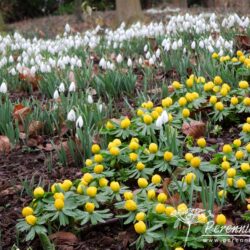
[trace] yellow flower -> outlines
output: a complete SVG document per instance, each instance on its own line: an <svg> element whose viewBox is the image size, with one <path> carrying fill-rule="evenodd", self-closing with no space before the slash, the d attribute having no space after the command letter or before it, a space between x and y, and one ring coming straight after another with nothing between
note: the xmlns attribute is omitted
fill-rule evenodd
<svg viewBox="0 0 250 250"><path fill-rule="evenodd" d="M171 106L173 102L172 98L168 97L162 100L162 105L163 107L167 107Z"/></svg>
<svg viewBox="0 0 250 250"><path fill-rule="evenodd" d="M242 127L242 131L246 133L249 133L250 131L250 124L248 123L244 123Z"/></svg>
<svg viewBox="0 0 250 250"><path fill-rule="evenodd" d="M103 160L103 156L100 154L95 154L94 157L94 161L97 163L101 163Z"/></svg>
<svg viewBox="0 0 250 250"><path fill-rule="evenodd" d="M203 138L199 138L197 141L198 146L202 148L206 147L206 140Z"/></svg>
<svg viewBox="0 0 250 250"><path fill-rule="evenodd" d="M26 223L32 226L36 224L37 220L37 218L33 215L29 215L25 217L25 219Z"/></svg>
<svg viewBox="0 0 250 250"><path fill-rule="evenodd" d="M135 153L130 153L129 156L130 160L133 162L137 161L138 157L139 156Z"/></svg>
<svg viewBox="0 0 250 250"><path fill-rule="evenodd" d="M164 154L164 160L170 162L171 161L173 157L173 153L168 151L167 150Z"/></svg>
<svg viewBox="0 0 250 250"><path fill-rule="evenodd" d="M242 163L241 166L241 170L244 172L248 172L250 169L250 164L248 163Z"/></svg>
<svg viewBox="0 0 250 250"><path fill-rule="evenodd" d="M151 112L151 115L154 120L155 120L159 117L159 113L158 112L154 110L154 111Z"/></svg>
<svg viewBox="0 0 250 250"><path fill-rule="evenodd" d="M95 154L99 153L100 151L100 146L97 144L93 144L91 148L92 153Z"/></svg>
<svg viewBox="0 0 250 250"><path fill-rule="evenodd" d="M95 166L94 169L94 173L99 174L101 174L103 172L104 168L104 166L100 164L99 164Z"/></svg>
<svg viewBox="0 0 250 250"><path fill-rule="evenodd" d="M56 199L60 199L64 200L64 194L60 192L56 193L53 195L53 196L56 201Z"/></svg>
<svg viewBox="0 0 250 250"><path fill-rule="evenodd" d="M43 197L44 193L45 193L43 188L42 187L38 187L34 189L36 190L33 191L33 194L35 198L39 198Z"/></svg>
<svg viewBox="0 0 250 250"><path fill-rule="evenodd" d="M61 186L62 188L65 192L69 190L70 190L70 189L72 186L73 185L71 181L69 180L64 180Z"/></svg>
<svg viewBox="0 0 250 250"><path fill-rule="evenodd" d="M176 247L175 250L184 250L184 248L180 247Z"/></svg>
<svg viewBox="0 0 250 250"><path fill-rule="evenodd" d="M194 97L192 93L186 93L185 97L188 102L192 102L194 99Z"/></svg>
<svg viewBox="0 0 250 250"><path fill-rule="evenodd" d="M188 173L185 177L184 179L186 183L190 185L194 180L195 182L196 176L194 173Z"/></svg>
<svg viewBox="0 0 250 250"><path fill-rule="evenodd" d="M151 143L149 146L149 150L151 154L153 154L157 152L158 150L158 145L155 143Z"/></svg>
<svg viewBox="0 0 250 250"><path fill-rule="evenodd" d="M142 188L146 188L148 185L148 181L144 178L139 178L137 182L139 187Z"/></svg>
<svg viewBox="0 0 250 250"><path fill-rule="evenodd" d="M137 205L135 201L131 200L126 200L124 207L127 211L135 211L137 209Z"/></svg>
<svg viewBox="0 0 250 250"><path fill-rule="evenodd" d="M113 126L112 122L108 121L106 124L106 128L110 130L114 128L114 124Z"/></svg>
<svg viewBox="0 0 250 250"><path fill-rule="evenodd" d="M80 183L77 187L76 192L81 195L83 194L83 191L85 186L81 184Z"/></svg>
<svg viewBox="0 0 250 250"><path fill-rule="evenodd" d="M182 115L185 119L186 118L190 116L190 112L189 109L185 108L184 110L183 108Z"/></svg>
<svg viewBox="0 0 250 250"><path fill-rule="evenodd" d="M123 129L127 129L131 124L131 122L129 118L126 118L122 120L120 124L121 128Z"/></svg>
<svg viewBox="0 0 250 250"><path fill-rule="evenodd" d="M97 192L97 188L93 186L94 187L88 187L86 191L86 192L88 196L93 198L94 197L96 196Z"/></svg>
<svg viewBox="0 0 250 250"><path fill-rule="evenodd" d="M250 124L250 117L247 118L247 123Z"/></svg>
<svg viewBox="0 0 250 250"><path fill-rule="evenodd" d="M85 205L85 211L89 212L87 213L92 213L93 212L95 208L95 204L90 202L87 202Z"/></svg>
<svg viewBox="0 0 250 250"><path fill-rule="evenodd" d="M243 158L244 158L244 152L239 150L235 153L235 156L238 161L239 160Z"/></svg>
<svg viewBox="0 0 250 250"><path fill-rule="evenodd" d="M150 125L152 123L153 119L150 115L147 114L143 116L143 120L145 124Z"/></svg>
<svg viewBox="0 0 250 250"><path fill-rule="evenodd" d="M161 203L165 203L167 200L167 195L165 193L161 193L157 196L157 200Z"/></svg>
<svg viewBox="0 0 250 250"><path fill-rule="evenodd" d="M245 148L246 148L247 152L250 153L250 143L248 143Z"/></svg>
<svg viewBox="0 0 250 250"><path fill-rule="evenodd" d="M146 216L147 215L143 212L139 212L138 214L137 212L135 219L138 221L144 221Z"/></svg>
<svg viewBox="0 0 250 250"><path fill-rule="evenodd" d="M215 104L217 101L217 97L215 96L211 96L209 100L209 101L211 104Z"/></svg>
<svg viewBox="0 0 250 250"><path fill-rule="evenodd" d="M219 198L226 197L227 193L225 190L220 190L218 193Z"/></svg>
<svg viewBox="0 0 250 250"><path fill-rule="evenodd" d="M234 183L233 178L227 178L227 185L230 187L232 187Z"/></svg>
<svg viewBox="0 0 250 250"><path fill-rule="evenodd" d="M203 224L207 223L208 220L206 215L204 214L199 214L197 217L197 221L202 224Z"/></svg>
<svg viewBox="0 0 250 250"><path fill-rule="evenodd" d="M133 151L137 150L140 146L137 142L133 141L131 141L129 145L129 149Z"/></svg>
<svg viewBox="0 0 250 250"><path fill-rule="evenodd" d="M161 203L158 203L155 207L155 209L156 213L161 214L165 212L165 205Z"/></svg>
<svg viewBox="0 0 250 250"><path fill-rule="evenodd" d="M218 214L216 218L216 223L219 225L225 225L226 223L226 219L225 215L221 214Z"/></svg>
<svg viewBox="0 0 250 250"><path fill-rule="evenodd" d="M142 116L144 113L144 111L140 109L138 109L137 112L137 116Z"/></svg>
<svg viewBox="0 0 250 250"><path fill-rule="evenodd" d="M227 88L221 88L220 93L224 98L228 93L228 92Z"/></svg>
<svg viewBox="0 0 250 250"><path fill-rule="evenodd" d="M187 101L185 97L181 97L178 101L179 105L182 107L186 105L187 103Z"/></svg>
<svg viewBox="0 0 250 250"><path fill-rule="evenodd" d="M155 108L155 110L160 116L163 111L163 108L159 106Z"/></svg>
<svg viewBox="0 0 250 250"><path fill-rule="evenodd" d="M247 81L240 81L239 83L239 87L242 89L246 89L250 86L249 85Z"/></svg>
<svg viewBox="0 0 250 250"><path fill-rule="evenodd" d="M241 178L237 180L236 183L237 188L242 189L246 187L246 183L244 179Z"/></svg>
<svg viewBox="0 0 250 250"><path fill-rule="evenodd" d="M64 207L64 200L60 199L56 199L54 202L54 207L59 211L61 211Z"/></svg>
<svg viewBox="0 0 250 250"><path fill-rule="evenodd" d="M33 214L33 209L31 207L27 206L28 207L24 207L22 210L22 214L24 218L25 217Z"/></svg>
<svg viewBox="0 0 250 250"><path fill-rule="evenodd" d="M183 86L179 83L181 82L175 81L172 83L172 87L175 89L179 89Z"/></svg>
<svg viewBox="0 0 250 250"><path fill-rule="evenodd" d="M115 146L119 147L122 143L120 139L114 139L113 142Z"/></svg>
<svg viewBox="0 0 250 250"><path fill-rule="evenodd" d="M190 153L186 153L185 156L186 161L189 162L192 160L194 156L192 156L194 155Z"/></svg>
<svg viewBox="0 0 250 250"><path fill-rule="evenodd" d="M212 55L212 57L213 59L217 59L219 57L218 53L214 52ZM179 250L181 250L180 248Z"/></svg>
<svg viewBox="0 0 250 250"><path fill-rule="evenodd" d="M224 106L222 102L217 102L215 105L215 109L219 111L222 111L224 108Z"/></svg>
<svg viewBox="0 0 250 250"><path fill-rule="evenodd" d="M114 156L118 156L120 153L120 151L118 147L113 147L109 150L111 155Z"/></svg>
<svg viewBox="0 0 250 250"><path fill-rule="evenodd" d="M227 175L229 178L233 178L236 174L236 169L232 168L229 168L227 171Z"/></svg>
<svg viewBox="0 0 250 250"><path fill-rule="evenodd" d="M160 184L162 179L161 180L161 176L157 174L156 174L152 176L151 182L154 184Z"/></svg>
<svg viewBox="0 0 250 250"><path fill-rule="evenodd" d="M142 221L138 221L140 222L137 222L134 226L136 233L141 234L145 233L147 229L146 224Z"/></svg>
<svg viewBox="0 0 250 250"><path fill-rule="evenodd" d="M250 97L245 97L243 101L244 105L246 106L250 106Z"/></svg>
<svg viewBox="0 0 250 250"><path fill-rule="evenodd" d="M177 211L180 213L186 213L188 210L188 208L185 203L182 203L177 206Z"/></svg>
<svg viewBox="0 0 250 250"><path fill-rule="evenodd" d="M238 57L243 56L245 54L240 50L239 49L236 53Z"/></svg>
<svg viewBox="0 0 250 250"><path fill-rule="evenodd" d="M213 89L214 85L214 83L213 82L209 82L203 85L205 86L203 87L205 92L211 91Z"/></svg>
<svg viewBox="0 0 250 250"><path fill-rule="evenodd" d="M233 145L238 148L239 147L241 146L241 140L240 139L236 139L233 141Z"/></svg>
<svg viewBox="0 0 250 250"><path fill-rule="evenodd" d="M108 180L105 178L103 177L99 179L99 186L102 187L106 187L108 184Z"/></svg>
<svg viewBox="0 0 250 250"><path fill-rule="evenodd" d="M165 209L165 212L167 216L171 216L176 212L175 208L171 206L167 206Z"/></svg>
<svg viewBox="0 0 250 250"><path fill-rule="evenodd" d="M232 152L232 148L229 144L225 144L223 147L223 153L228 154Z"/></svg>
<svg viewBox="0 0 250 250"><path fill-rule="evenodd" d="M193 78L190 78L186 80L186 83L187 87L191 88L193 86L194 80Z"/></svg>
<svg viewBox="0 0 250 250"><path fill-rule="evenodd" d="M155 198L156 196L155 190L151 189L147 191L147 196L149 200L151 200Z"/></svg>
<svg viewBox="0 0 250 250"><path fill-rule="evenodd" d="M214 84L218 85L222 84L223 81L221 77L219 76L215 76L214 80Z"/></svg>
<svg viewBox="0 0 250 250"><path fill-rule="evenodd" d="M85 173L82 178L86 183L90 183L93 179L93 176L89 173Z"/></svg>
<svg viewBox="0 0 250 250"><path fill-rule="evenodd" d="M142 162L138 162L136 166L136 168L138 171L142 171L145 167L145 166Z"/></svg>
<svg viewBox="0 0 250 250"><path fill-rule="evenodd" d="M201 164L201 160L200 157L196 157L192 158L192 160L190 161L190 165L195 168L199 168L200 164Z"/></svg>
<svg viewBox="0 0 250 250"><path fill-rule="evenodd" d="M152 109L154 106L153 102L152 101L148 101L146 104L146 108L148 109Z"/></svg>
<svg viewBox="0 0 250 250"><path fill-rule="evenodd" d="M120 186L119 182L112 181L110 184L110 187L112 191L116 193L119 192L120 188Z"/></svg>
<svg viewBox="0 0 250 250"><path fill-rule="evenodd" d="M235 63L239 61L238 60L236 57L233 57L231 60L231 62Z"/></svg>
<svg viewBox="0 0 250 250"><path fill-rule="evenodd" d="M123 195L125 200L132 200L133 198L133 193L130 191L126 191L126 193L125 191Z"/></svg>
<svg viewBox="0 0 250 250"><path fill-rule="evenodd" d="M230 163L227 161L223 161L225 162L222 162L221 166L224 171L227 171L230 167Z"/></svg>

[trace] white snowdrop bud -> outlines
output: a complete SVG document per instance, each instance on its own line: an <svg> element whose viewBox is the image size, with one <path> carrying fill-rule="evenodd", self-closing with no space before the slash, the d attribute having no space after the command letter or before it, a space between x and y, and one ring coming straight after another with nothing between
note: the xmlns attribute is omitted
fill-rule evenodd
<svg viewBox="0 0 250 250"><path fill-rule="evenodd" d="M123 58L121 54L119 54L116 58L117 63L121 63L123 60Z"/></svg>
<svg viewBox="0 0 250 250"><path fill-rule="evenodd" d="M54 95L53 93L53 98L56 99L60 98L59 97L59 93L58 90L55 90Z"/></svg>
<svg viewBox="0 0 250 250"><path fill-rule="evenodd" d="M91 95L88 95L87 100L89 104L92 104L93 103L93 99Z"/></svg>
<svg viewBox="0 0 250 250"><path fill-rule="evenodd" d="M195 49L196 45L195 41L194 40L191 44L191 48L194 49Z"/></svg>
<svg viewBox="0 0 250 250"><path fill-rule="evenodd" d="M59 88L59 92L63 93L65 90L65 86L63 82L61 83L60 84L58 90Z"/></svg>
<svg viewBox="0 0 250 250"><path fill-rule="evenodd" d="M76 121L76 127L81 128L83 127L83 120L82 116L79 116L77 120Z"/></svg>
<svg viewBox="0 0 250 250"><path fill-rule="evenodd" d="M71 28L69 24L67 23L65 26L65 32L68 33L71 31Z"/></svg>
<svg viewBox="0 0 250 250"><path fill-rule="evenodd" d="M0 86L0 93L6 94L7 92L7 85L4 81Z"/></svg>
<svg viewBox="0 0 250 250"><path fill-rule="evenodd" d="M158 48L155 54L157 58L159 58L161 53L160 49Z"/></svg>
<svg viewBox="0 0 250 250"><path fill-rule="evenodd" d="M75 121L76 120L76 116L75 111L71 109L67 116L67 120L71 121Z"/></svg>
<svg viewBox="0 0 250 250"><path fill-rule="evenodd" d="M127 64L128 67L132 67L132 61L129 57L128 59Z"/></svg>
<svg viewBox="0 0 250 250"><path fill-rule="evenodd" d="M76 90L76 86L75 82L71 82L70 86L69 87L69 92L75 92Z"/></svg>

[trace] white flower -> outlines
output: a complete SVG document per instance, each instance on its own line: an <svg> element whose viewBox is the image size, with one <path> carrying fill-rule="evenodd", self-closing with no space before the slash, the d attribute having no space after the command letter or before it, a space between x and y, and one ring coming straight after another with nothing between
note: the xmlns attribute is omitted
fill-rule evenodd
<svg viewBox="0 0 250 250"><path fill-rule="evenodd" d="M117 63L121 63L123 60L123 58L121 54L119 54L116 58Z"/></svg>
<svg viewBox="0 0 250 250"><path fill-rule="evenodd" d="M69 24L67 23L65 26L65 32L68 33L71 31L71 28Z"/></svg>
<svg viewBox="0 0 250 250"><path fill-rule="evenodd" d="M76 115L74 110L72 109L71 109L67 116L67 120L71 121L75 121L76 119Z"/></svg>
<svg viewBox="0 0 250 250"><path fill-rule="evenodd" d="M127 63L128 67L132 67L132 61L129 57Z"/></svg>
<svg viewBox="0 0 250 250"><path fill-rule="evenodd" d="M7 93L7 85L4 81L0 86L0 93L4 93L3 94Z"/></svg>
<svg viewBox="0 0 250 250"><path fill-rule="evenodd" d="M59 88L59 92L63 93L65 91L65 87L64 83L60 83L58 90Z"/></svg>
<svg viewBox="0 0 250 250"><path fill-rule="evenodd" d="M93 99L91 95L88 95L87 100L89 104L92 104L93 103Z"/></svg>
<svg viewBox="0 0 250 250"><path fill-rule="evenodd" d="M55 90L54 95L53 93L53 98L56 99L60 98L59 97L59 93L58 90Z"/></svg>
<svg viewBox="0 0 250 250"><path fill-rule="evenodd" d="M156 127L161 128L163 124L167 123L169 119L168 116L167 112L164 110L161 115L157 118L156 123Z"/></svg>
<svg viewBox="0 0 250 250"><path fill-rule="evenodd" d="M143 62L142 58L139 58L139 64L141 65Z"/></svg>
<svg viewBox="0 0 250 250"><path fill-rule="evenodd" d="M157 58L159 58L161 53L160 49L158 48L155 54Z"/></svg>
<svg viewBox="0 0 250 250"><path fill-rule="evenodd" d="M148 48L148 47L147 43L144 47L144 52L147 52Z"/></svg>
<svg viewBox="0 0 250 250"><path fill-rule="evenodd" d="M98 107L99 112L102 112L103 108L103 104L99 104Z"/></svg>
<svg viewBox="0 0 250 250"><path fill-rule="evenodd" d="M82 128L83 126L83 120L82 116L79 116L77 120L76 121L76 127Z"/></svg>
<svg viewBox="0 0 250 250"><path fill-rule="evenodd" d="M70 86L69 87L69 92L75 92L76 90L76 86L75 82L71 82Z"/></svg>
<svg viewBox="0 0 250 250"><path fill-rule="evenodd" d="M196 45L195 41L193 41L191 45L191 48L194 49L195 49Z"/></svg>

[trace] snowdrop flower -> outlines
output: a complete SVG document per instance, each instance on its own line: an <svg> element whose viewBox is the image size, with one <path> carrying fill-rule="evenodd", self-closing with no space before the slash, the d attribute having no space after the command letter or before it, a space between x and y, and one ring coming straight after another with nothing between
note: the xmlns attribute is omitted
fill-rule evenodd
<svg viewBox="0 0 250 250"><path fill-rule="evenodd" d="M99 65L102 69L106 69L107 67L107 63L105 59L103 58L102 58L99 63Z"/></svg>
<svg viewBox="0 0 250 250"><path fill-rule="evenodd" d="M157 118L156 123L156 127L161 128L163 124L167 123L169 119L168 116L167 112L164 110L161 115Z"/></svg>
<svg viewBox="0 0 250 250"><path fill-rule="evenodd" d="M77 120L76 121L76 127L81 128L83 127L83 120L82 116L79 116Z"/></svg>
<svg viewBox="0 0 250 250"><path fill-rule="evenodd" d="M119 54L116 58L117 63L121 63L123 60L123 58L121 54Z"/></svg>
<svg viewBox="0 0 250 250"><path fill-rule="evenodd" d="M147 52L145 57L147 58L145 59L149 59L151 55L150 54L149 50L148 52Z"/></svg>
<svg viewBox="0 0 250 250"><path fill-rule="evenodd" d="M148 47L147 43L144 47L144 52L147 52L148 48Z"/></svg>
<svg viewBox="0 0 250 250"><path fill-rule="evenodd" d="M92 104L93 103L93 99L91 95L88 95L87 100L89 104Z"/></svg>
<svg viewBox="0 0 250 250"><path fill-rule="evenodd" d="M64 83L60 83L58 90L59 88L59 92L63 93L65 91L65 87Z"/></svg>
<svg viewBox="0 0 250 250"><path fill-rule="evenodd" d="M199 47L203 49L205 45L203 40L202 39L199 43Z"/></svg>
<svg viewBox="0 0 250 250"><path fill-rule="evenodd" d="M191 48L194 49L195 49L196 45L195 41L194 40L191 44Z"/></svg>
<svg viewBox="0 0 250 250"><path fill-rule="evenodd" d="M0 86L0 93L6 94L7 92L7 85L4 81Z"/></svg>
<svg viewBox="0 0 250 250"><path fill-rule="evenodd" d="M143 61L142 58L139 58L139 61L138 61L140 65L144 62Z"/></svg>
<svg viewBox="0 0 250 250"><path fill-rule="evenodd" d="M127 64L128 67L132 67L132 61L129 57L128 59Z"/></svg>
<svg viewBox="0 0 250 250"><path fill-rule="evenodd" d="M155 62L153 57L152 56L149 60L149 65L153 65Z"/></svg>
<svg viewBox="0 0 250 250"><path fill-rule="evenodd" d="M67 120L71 121L75 121L76 119L76 114L74 110L72 109L71 109L67 116Z"/></svg>
<svg viewBox="0 0 250 250"><path fill-rule="evenodd" d="M177 42L175 40L172 45L172 49L175 50L177 50L178 46Z"/></svg>
<svg viewBox="0 0 250 250"><path fill-rule="evenodd" d="M160 49L158 48L155 54L157 59L158 58L159 58L161 53Z"/></svg>
<svg viewBox="0 0 250 250"><path fill-rule="evenodd" d="M69 87L69 92L75 92L76 90L76 86L75 82L71 82L70 86Z"/></svg>
<svg viewBox="0 0 250 250"><path fill-rule="evenodd" d="M60 98L59 97L59 93L58 90L55 90L54 95L53 93L53 98L56 99Z"/></svg>
<svg viewBox="0 0 250 250"><path fill-rule="evenodd" d="M101 113L103 109L103 104L99 104L98 107L99 112Z"/></svg>
<svg viewBox="0 0 250 250"><path fill-rule="evenodd" d="M67 23L65 26L65 31L66 33L70 33L71 29L70 25Z"/></svg>

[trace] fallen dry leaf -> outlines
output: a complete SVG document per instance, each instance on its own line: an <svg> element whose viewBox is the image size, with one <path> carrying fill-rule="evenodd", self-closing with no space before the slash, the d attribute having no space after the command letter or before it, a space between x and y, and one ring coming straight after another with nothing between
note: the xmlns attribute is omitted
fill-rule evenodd
<svg viewBox="0 0 250 250"><path fill-rule="evenodd" d="M0 193L0 197L4 197L9 195L13 195L22 190L23 186L21 185L16 185L14 186L13 186L1 191Z"/></svg>
<svg viewBox="0 0 250 250"><path fill-rule="evenodd" d="M70 71L69 74L68 78L69 76L69 81L72 82L76 83L76 81L75 76L73 71Z"/></svg>
<svg viewBox="0 0 250 250"><path fill-rule="evenodd" d="M43 127L45 125L40 121L31 121L31 123L29 125L28 132L30 136L37 135Z"/></svg>
<svg viewBox="0 0 250 250"><path fill-rule="evenodd" d="M49 236L50 240L52 240L56 246L68 246L68 247L76 245L78 243L78 239L73 233L60 231L59 232L52 234Z"/></svg>
<svg viewBox="0 0 250 250"><path fill-rule="evenodd" d="M250 37L246 35L237 35L236 37L236 41L238 49L241 49L246 50L250 49Z"/></svg>
<svg viewBox="0 0 250 250"><path fill-rule="evenodd" d="M9 138L6 136L0 136L0 155L1 153L4 154L8 154L10 152L11 148L11 146Z"/></svg>
<svg viewBox="0 0 250 250"><path fill-rule="evenodd" d="M27 67L23 66L19 71L19 76L20 80L22 80L31 84L33 90L37 90L38 88L39 82L41 79L40 77L33 74L32 74L31 70Z"/></svg>
<svg viewBox="0 0 250 250"><path fill-rule="evenodd" d="M186 135L187 136L191 136L196 139L200 137L203 137L205 133L205 123L201 121L194 121L194 120L189 123L185 122L182 126L182 133Z"/></svg>
<svg viewBox="0 0 250 250"><path fill-rule="evenodd" d="M31 110L29 107L26 107L21 104L17 104L17 106L16 104L13 111L13 115L14 119L16 119L19 123L22 122L23 122L23 120L28 116L26 115L30 114Z"/></svg>

